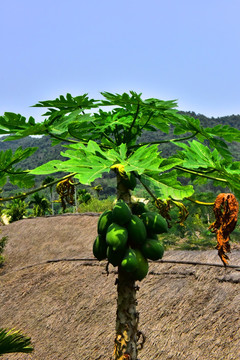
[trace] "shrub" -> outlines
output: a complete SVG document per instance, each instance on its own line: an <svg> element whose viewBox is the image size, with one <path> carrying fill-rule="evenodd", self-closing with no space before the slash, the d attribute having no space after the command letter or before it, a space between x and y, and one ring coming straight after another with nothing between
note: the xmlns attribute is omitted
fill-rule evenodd
<svg viewBox="0 0 240 360"><path fill-rule="evenodd" d="M87 203L83 203L79 205L78 211L79 213L90 212L102 212L111 208L113 203L113 199L111 198L104 199L100 200L95 198L91 198Z"/></svg>
<svg viewBox="0 0 240 360"><path fill-rule="evenodd" d="M7 237L5 236L1 238L0 241L0 267L2 266L5 260L4 256L2 254L7 241Z"/></svg>

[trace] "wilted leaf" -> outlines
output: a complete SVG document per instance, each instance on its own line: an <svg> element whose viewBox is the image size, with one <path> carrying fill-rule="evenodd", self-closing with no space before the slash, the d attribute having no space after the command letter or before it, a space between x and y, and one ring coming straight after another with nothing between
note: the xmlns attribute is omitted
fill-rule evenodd
<svg viewBox="0 0 240 360"><path fill-rule="evenodd" d="M217 244L218 254L222 261L225 267L228 263L229 258L226 253L230 252L230 246L229 242L230 238L230 234L235 228L237 222L239 207L239 205L234 195L230 193L222 193L217 196L215 201L214 208L214 213L216 219L214 223L210 225L209 229L213 232L215 232L217 237Z"/></svg>

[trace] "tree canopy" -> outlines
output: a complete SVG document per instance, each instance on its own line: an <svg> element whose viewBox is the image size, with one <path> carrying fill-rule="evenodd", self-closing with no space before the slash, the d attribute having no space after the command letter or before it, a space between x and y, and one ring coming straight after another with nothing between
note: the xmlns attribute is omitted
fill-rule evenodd
<svg viewBox="0 0 240 360"><path fill-rule="evenodd" d="M71 174L83 184L90 184L104 173L109 172L114 164L122 164L126 172L134 171L143 185L153 189L155 196L164 199L170 197L177 200L194 195L194 188L192 184L183 185L180 181L182 177L209 179L213 180L215 185L228 186L235 195L239 198L240 184L239 180L240 170L240 161L234 161L227 142L240 141L240 131L228 125L219 125L212 127L203 127L198 119L178 112L176 101L165 101L153 98L143 100L142 95L131 91L129 93L113 94L106 92L101 93L103 100L90 99L87 94L75 97L69 94L60 97L54 100L41 101L33 106L47 108L43 115L46 119L39 123L32 117L27 119L21 115L8 112L0 117L0 134L7 135L4 141L16 140L31 135L49 135L53 145L63 143L66 150L61 152L64 160L53 160L34 169L24 170L18 167L18 163L30 156L36 151L37 147L31 147L24 150L20 147L13 153L10 149L0 152L0 187L4 186L8 180L13 184L23 187L32 187L34 182L34 175L49 174L64 172ZM170 136L167 140L161 140L148 143L141 142L140 138L143 131L155 132L160 131ZM167 158L161 157L161 144L169 142L175 145L176 151Z"/></svg>

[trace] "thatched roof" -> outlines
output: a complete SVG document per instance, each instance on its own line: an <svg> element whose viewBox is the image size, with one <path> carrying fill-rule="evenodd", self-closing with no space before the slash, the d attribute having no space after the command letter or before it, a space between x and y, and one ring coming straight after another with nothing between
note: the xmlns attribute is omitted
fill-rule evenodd
<svg viewBox="0 0 240 360"><path fill-rule="evenodd" d="M87 215L47 217L23 220L1 227L2 235L9 235L5 253L6 263L0 275L0 327L14 327L31 336L35 349L33 355L9 355L3 359L65 360L105 360L110 358L113 348L116 308L116 288L115 283L116 275L112 266L107 277L105 270L106 263L89 260L83 261L63 261L46 263L47 260L67 258L92 258L92 244L96 234L96 224L99 217ZM139 355L140 360L166 359L197 360L239 360L240 330L240 271L233 269L165 263L150 263L150 274L141 282L138 294L138 309L140 313L139 329L145 334L146 341ZM166 252L164 259L197 261L221 264L216 251L172 251ZM231 264L240 265L240 250L234 250L231 254Z"/></svg>

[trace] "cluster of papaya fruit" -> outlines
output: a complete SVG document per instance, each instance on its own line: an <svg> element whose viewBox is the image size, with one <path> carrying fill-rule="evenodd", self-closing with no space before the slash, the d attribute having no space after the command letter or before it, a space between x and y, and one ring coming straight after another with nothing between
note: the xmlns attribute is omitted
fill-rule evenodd
<svg viewBox="0 0 240 360"><path fill-rule="evenodd" d="M101 214L98 223L98 235L93 244L93 255L100 261L107 258L109 263L114 266L118 266L131 275L134 280L141 280L148 274L148 259L155 260L161 259L164 252L164 248L162 242L158 240L157 235L167 231L167 222L162 216L154 212L147 211L144 203L138 203L132 204L132 209L122 200L118 200L112 210L107 210Z"/></svg>

